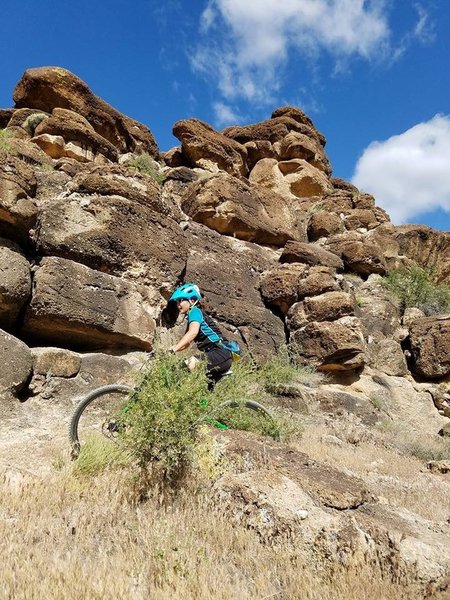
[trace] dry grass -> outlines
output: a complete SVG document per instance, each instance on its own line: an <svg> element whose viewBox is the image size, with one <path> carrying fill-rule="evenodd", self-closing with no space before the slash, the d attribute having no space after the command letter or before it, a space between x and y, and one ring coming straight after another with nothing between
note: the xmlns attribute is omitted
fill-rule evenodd
<svg viewBox="0 0 450 600"><path fill-rule="evenodd" d="M368 432L365 428L342 422L334 422L328 430L323 422L311 422L304 432L302 438L295 446L317 460L360 477L369 485L376 496L383 497L391 506L401 506L431 521L445 522L450 514L450 483L443 478L428 472L424 460L418 457L415 448L420 447L425 454L430 457L446 450L449 444L439 438L430 440L430 436L407 435L404 430L390 430L385 434L376 435Z"/></svg>
<svg viewBox="0 0 450 600"><path fill-rule="evenodd" d="M137 482L130 469L107 471L94 477L77 477L67 468L45 480L28 480L15 487L4 483L0 487L0 547L2 558L2 578L0 584L0 598L9 600L53 598L58 600L113 599L228 599L343 600L420 598L414 588L383 582L378 573L366 569L341 571L337 568L332 577L321 574L296 549L295 543L273 546L262 545L254 532L230 525L230 521L208 497L208 490L193 484L170 498L150 486L147 502L136 502Z"/></svg>

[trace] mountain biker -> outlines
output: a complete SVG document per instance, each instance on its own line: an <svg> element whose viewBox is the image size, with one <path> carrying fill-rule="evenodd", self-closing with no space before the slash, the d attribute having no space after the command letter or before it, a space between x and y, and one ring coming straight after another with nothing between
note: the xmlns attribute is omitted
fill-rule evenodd
<svg viewBox="0 0 450 600"><path fill-rule="evenodd" d="M198 286L192 283L185 283L175 290L169 300L176 302L180 314L187 318L187 330L180 340L168 350L172 352L179 352L188 348L192 342L196 343L198 349L203 352L207 360L207 374L212 386L230 369L232 362L231 352L222 345L224 338L216 322L202 310L199 304L202 297ZM187 360L188 367L192 370L202 357L194 356Z"/></svg>

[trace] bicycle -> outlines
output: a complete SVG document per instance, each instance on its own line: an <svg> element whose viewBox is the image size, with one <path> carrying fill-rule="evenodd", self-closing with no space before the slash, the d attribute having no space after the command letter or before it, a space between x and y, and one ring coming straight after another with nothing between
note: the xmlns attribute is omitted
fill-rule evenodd
<svg viewBox="0 0 450 600"><path fill-rule="evenodd" d="M87 440L98 434L113 441L120 435L120 427L119 423L120 417L127 410L127 406L138 392L138 388L123 384L112 384L97 388L85 396L76 406L69 424L69 435L72 451L72 457L76 459ZM224 402L212 411L207 413L207 405L202 405L204 412L201 421L212 424L221 428L228 429L227 425L219 421L221 414L230 409L244 408L254 412L266 419L273 429L275 439L279 439L279 434L275 419L269 410L258 402L252 400L244 399L240 401L231 400Z"/></svg>

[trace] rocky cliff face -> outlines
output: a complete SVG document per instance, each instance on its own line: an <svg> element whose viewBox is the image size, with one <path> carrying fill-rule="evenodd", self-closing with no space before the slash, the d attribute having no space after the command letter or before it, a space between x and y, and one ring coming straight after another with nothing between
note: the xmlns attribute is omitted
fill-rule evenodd
<svg viewBox="0 0 450 600"><path fill-rule="evenodd" d="M419 226L395 227L373 197L334 177L325 150L325 139L304 112L294 107L279 108L264 122L217 131L195 118L177 122L173 130L181 145L161 155L149 128L115 111L69 71L50 67L27 70L14 91L15 108L0 110L0 303L1 417L10 424L19 416L17 397L39 405L53 398L67 408L72 399L92 388L124 376L140 358L139 351L151 349L157 336L167 341L174 318L165 309L171 291L179 282L195 280L206 295L211 314L258 360L277 351L288 340L296 350L297 359L330 374L329 383L316 391L315 403L327 414L343 415L367 426L374 410L368 399L372 393L410 399L412 407L426 401L432 436L447 424L442 415L450 416L450 316L428 317L419 312L403 314L381 284L383 275L395 267L414 264L434 268L440 282L447 280L450 270L450 234ZM321 506L341 510L367 505L359 526L372 530L387 517L379 507L372 509L373 497L353 482L355 498L336 506L323 501ZM267 498L267 488L314 482L314 474L293 473L285 464L273 485L258 468L257 493ZM243 501L249 483L243 476L222 483L220 494ZM294 519L290 512L271 506L274 522ZM350 537L357 546L362 534L357 526ZM420 415L404 417L420 429ZM444 575L445 568L436 565L431 578ZM320 518L308 534L318 536ZM315 491L306 503L316 508ZM347 528L347 521L339 517L339 527ZM404 516L402 528L413 527ZM28 425L37 417L33 407Z"/></svg>

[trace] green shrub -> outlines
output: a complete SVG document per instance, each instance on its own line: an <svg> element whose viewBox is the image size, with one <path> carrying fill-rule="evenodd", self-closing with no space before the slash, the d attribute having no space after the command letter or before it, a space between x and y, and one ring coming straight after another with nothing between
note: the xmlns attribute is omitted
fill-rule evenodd
<svg viewBox="0 0 450 600"><path fill-rule="evenodd" d="M199 454L205 459L205 424L210 427L224 425L273 437L285 439L290 435L299 435L302 427L290 417L277 413L274 421L263 414L245 407L243 400L261 400L264 404L268 393L275 392L278 385L309 381L315 375L311 369L293 364L286 347L259 368L251 362L241 361L233 366L233 375L224 378L209 392L204 362L191 372L186 368L183 357L158 351L152 360L149 370L143 376L136 393L117 419L119 432L118 443L83 449L77 462L79 472L92 473L112 465L115 461L132 460L142 467L154 462L160 469L165 480L175 481L185 472L186 468L197 462ZM241 403L237 408L220 409L220 405L229 400ZM211 458L212 464L217 459Z"/></svg>
<svg viewBox="0 0 450 600"><path fill-rule="evenodd" d="M38 112L29 115L23 122L22 127L27 130L30 134L34 135L34 132L36 128L44 119L49 118L47 114Z"/></svg>
<svg viewBox="0 0 450 600"><path fill-rule="evenodd" d="M149 371L145 376L136 395L130 402L125 413L121 418L122 428L121 443L128 448L141 465L157 461L167 479L177 478L192 461L194 448L197 440L203 412L201 400L208 396L206 370L200 366L192 373L187 369L179 357L160 352L155 355Z"/></svg>
<svg viewBox="0 0 450 600"><path fill-rule="evenodd" d="M12 137L11 132L5 129L0 129L0 150L11 153L15 150L11 141Z"/></svg>
<svg viewBox="0 0 450 600"><path fill-rule="evenodd" d="M433 280L432 272L417 266L399 268L388 273L384 280L384 285L400 303L401 309L403 310L409 307L416 307L422 310L425 314L430 315L448 312L450 309L450 286L443 284L436 284Z"/></svg>
<svg viewBox="0 0 450 600"><path fill-rule="evenodd" d="M165 176L158 172L156 163L152 157L147 153L143 153L141 154L135 155L129 160L128 164L139 172L150 176L160 185L164 182Z"/></svg>

